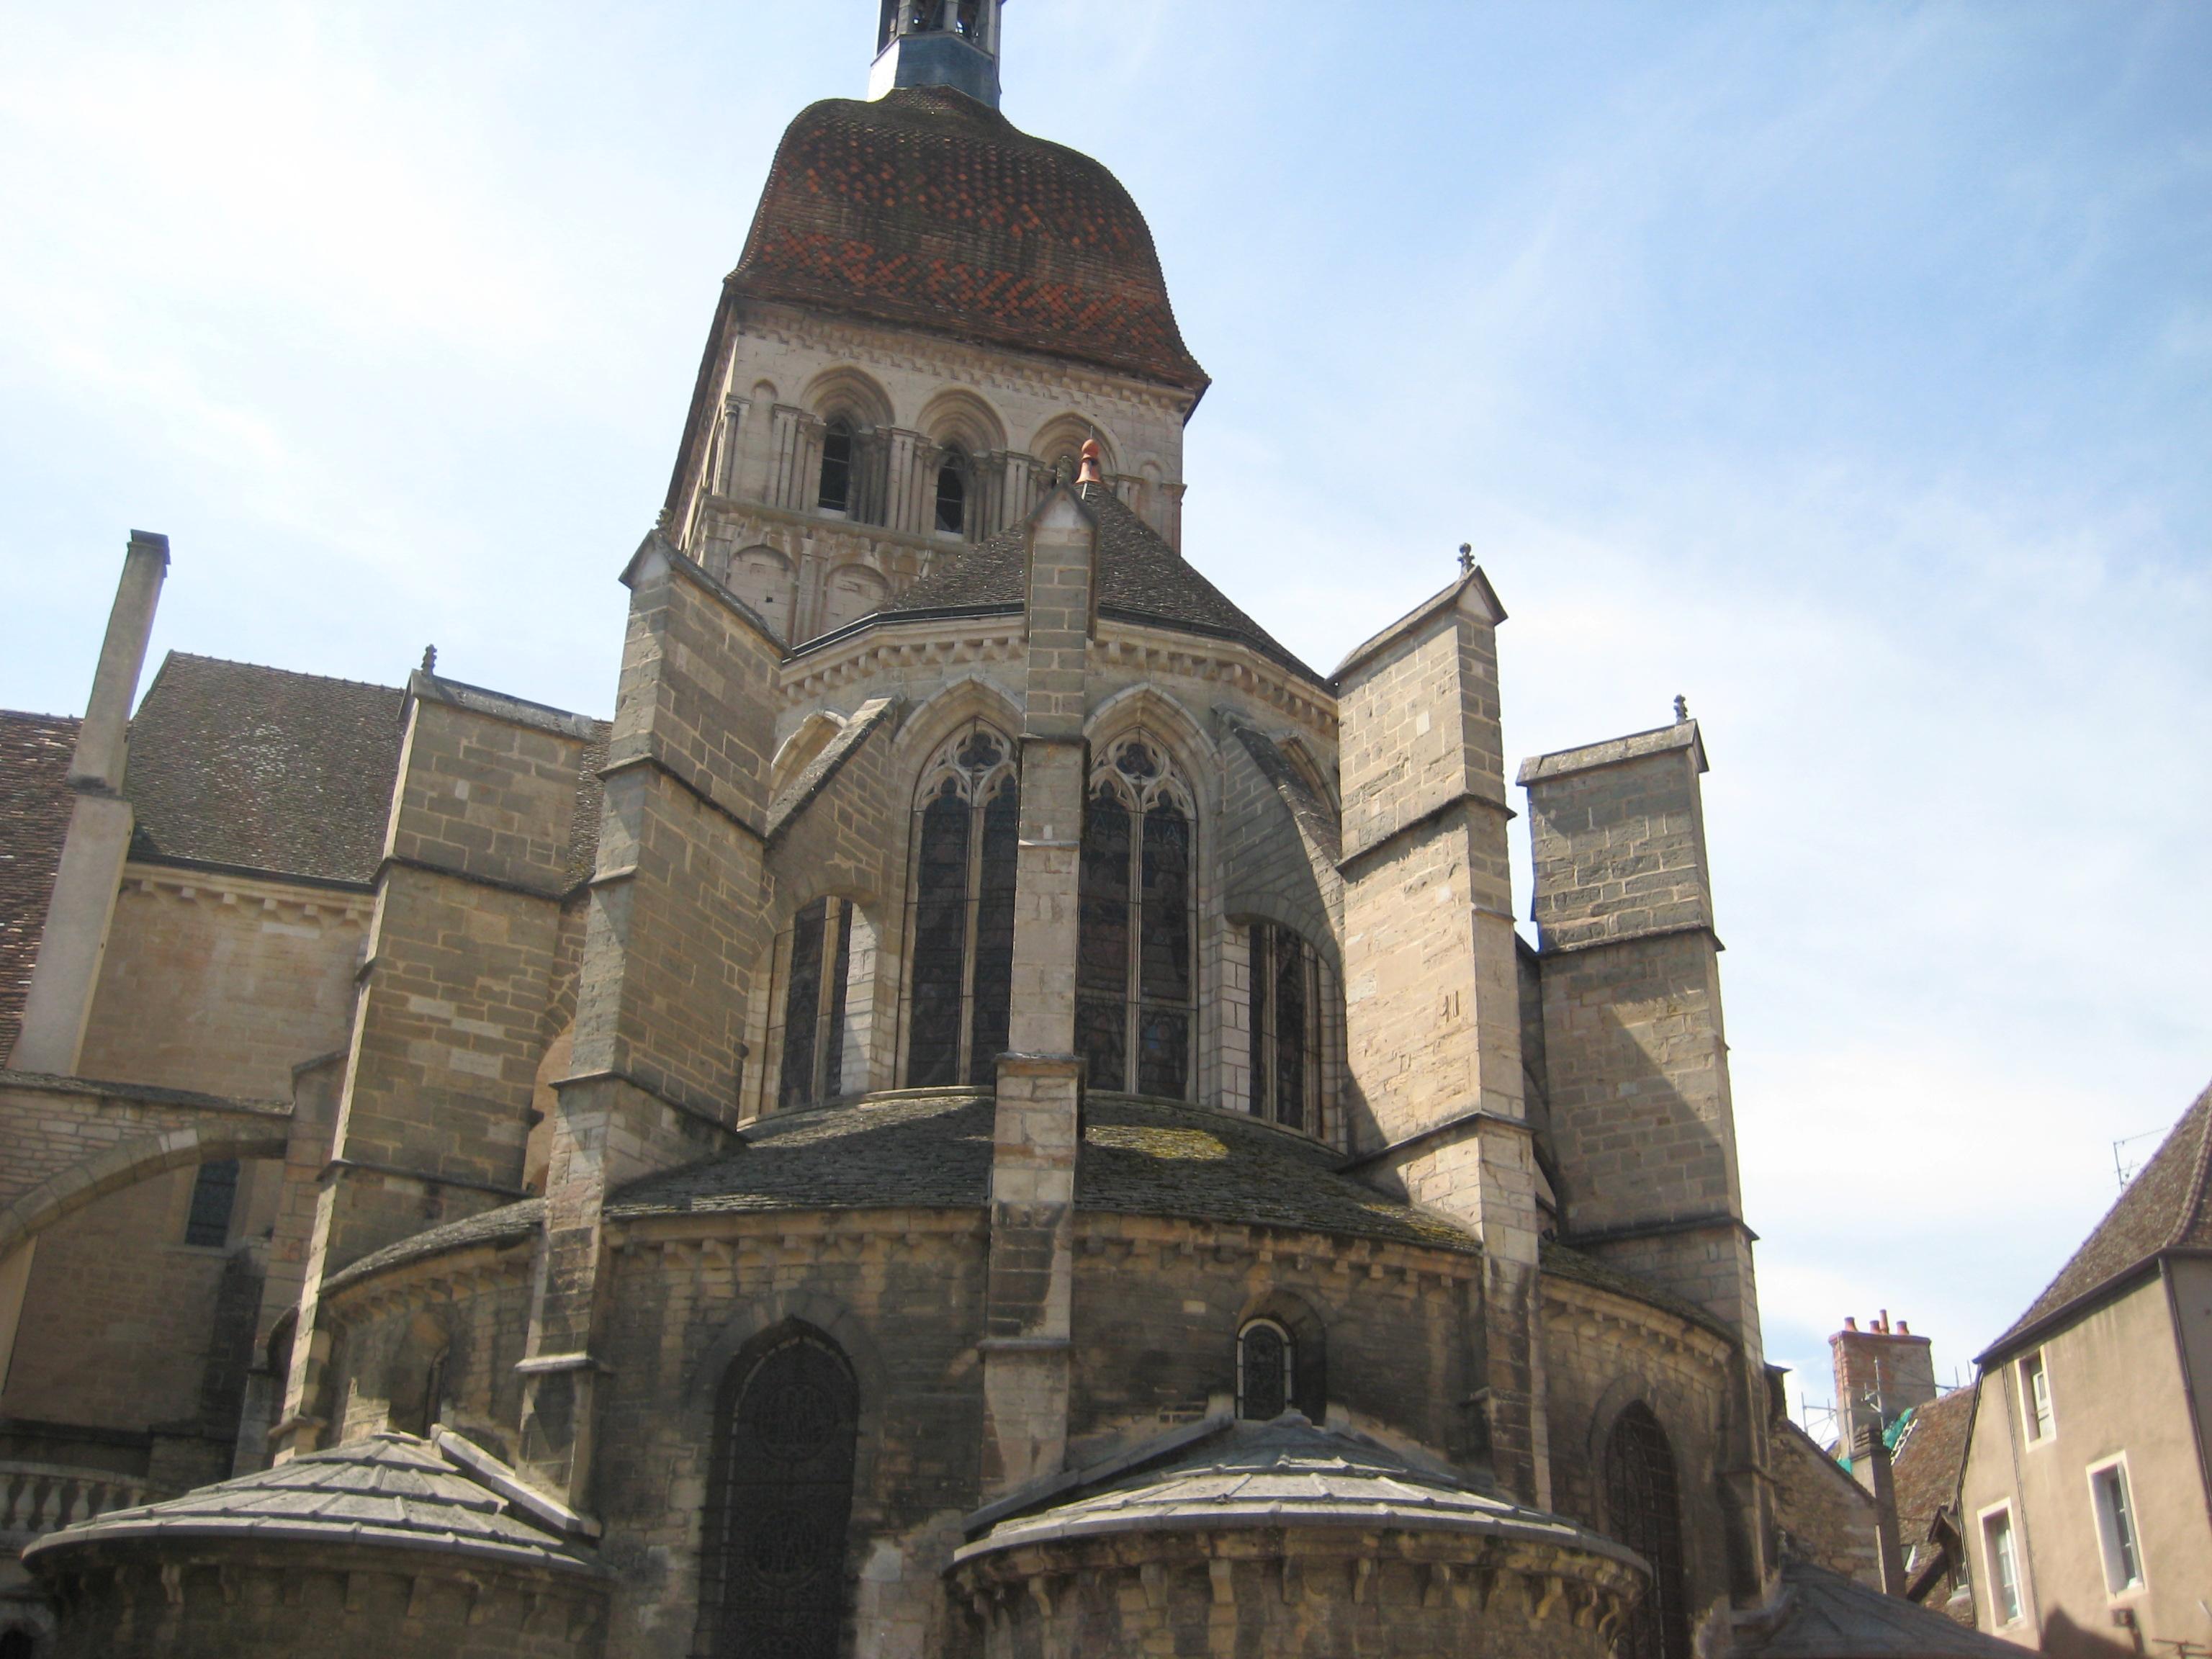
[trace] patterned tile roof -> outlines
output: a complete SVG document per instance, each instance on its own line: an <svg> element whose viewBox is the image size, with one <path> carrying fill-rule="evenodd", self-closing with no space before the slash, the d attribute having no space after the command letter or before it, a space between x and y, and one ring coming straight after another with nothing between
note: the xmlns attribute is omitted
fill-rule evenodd
<svg viewBox="0 0 2212 1659"><path fill-rule="evenodd" d="M1109 488L1096 484L1079 487L1079 494L1097 526L1097 602L1101 616L1239 641L1320 686L1325 678L1289 651L1202 575ZM1026 526L1018 526L941 561L908 587L878 620L895 621L904 616L1018 610L1024 602L1024 580L1027 543Z"/></svg>
<svg viewBox="0 0 2212 1659"><path fill-rule="evenodd" d="M398 762L404 696L398 690L173 652L166 659L132 722L125 789L137 812L136 858L186 860L324 879L368 882L376 872Z"/></svg>
<svg viewBox="0 0 2212 1659"><path fill-rule="evenodd" d="M1147 224L1127 191L1101 164L1073 150L1020 132L998 112L945 88L908 88L876 100L824 100L799 112L782 138L731 288L739 296L786 301L1089 362L1197 393L1209 382L1181 338Z"/></svg>
<svg viewBox="0 0 2212 1659"><path fill-rule="evenodd" d="M1443 1218L1388 1198L1339 1171L1330 1149L1245 1116L1205 1109L1094 1094L1086 1106L1085 1144L1078 1167L1078 1206L1085 1210L1297 1228L1474 1253L1480 1246L1470 1233ZM929 1207L981 1209L988 1200L994 1108L987 1097L933 1093L855 1106L770 1116L745 1129L745 1146L734 1155L642 1178L612 1194L605 1209L610 1218L833 1208Z"/></svg>
<svg viewBox="0 0 2212 1659"><path fill-rule="evenodd" d="M426 1440L389 1431L155 1504L118 1510L50 1534L26 1550L26 1560L50 1559L82 1546L158 1539L228 1540L242 1543L281 1542L361 1545L436 1551L506 1565L590 1574L596 1569L552 1535L516 1516L509 1500L472 1478Z"/></svg>
<svg viewBox="0 0 2212 1659"><path fill-rule="evenodd" d="M66 781L80 721L73 718L0 710L0 1065L4 1063L15 1042L74 799Z"/></svg>
<svg viewBox="0 0 2212 1659"><path fill-rule="evenodd" d="M1985 1364L2063 1308L2126 1277L2162 1250L2183 1246L2212 1244L2212 1205L2208 1205L2208 1174L2212 1174L2212 1086L2191 1104L2171 1133L2065 1266L2016 1323L1978 1358Z"/></svg>

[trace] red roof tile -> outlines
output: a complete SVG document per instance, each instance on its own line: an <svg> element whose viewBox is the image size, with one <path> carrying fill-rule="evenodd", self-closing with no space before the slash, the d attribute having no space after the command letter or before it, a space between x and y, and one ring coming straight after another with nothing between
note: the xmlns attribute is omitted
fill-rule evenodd
<svg viewBox="0 0 2212 1659"><path fill-rule="evenodd" d="M0 1065L4 1063L15 1042L74 799L65 780L80 722L74 718L0 710Z"/></svg>

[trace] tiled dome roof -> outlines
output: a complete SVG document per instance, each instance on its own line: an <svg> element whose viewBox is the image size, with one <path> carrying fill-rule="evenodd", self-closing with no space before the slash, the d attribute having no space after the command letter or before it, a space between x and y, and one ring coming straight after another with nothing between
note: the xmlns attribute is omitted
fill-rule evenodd
<svg viewBox="0 0 2212 1659"><path fill-rule="evenodd" d="M823 100L800 112L783 137L732 286L742 296L802 304L1090 362L1196 392L1209 383L1178 331L1149 229L1129 194L1101 164L1071 149L1021 133L998 112L952 90L935 87L901 88L878 100Z"/></svg>

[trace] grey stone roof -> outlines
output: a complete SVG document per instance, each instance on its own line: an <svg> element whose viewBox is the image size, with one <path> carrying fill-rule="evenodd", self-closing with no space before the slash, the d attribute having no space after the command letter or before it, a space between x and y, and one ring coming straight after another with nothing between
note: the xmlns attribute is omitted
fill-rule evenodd
<svg viewBox="0 0 2212 1659"><path fill-rule="evenodd" d="M4 1064L15 1042L75 799L66 780L80 723L76 718L0 710L0 1064Z"/></svg>
<svg viewBox="0 0 2212 1659"><path fill-rule="evenodd" d="M1336 1154L1322 1146L1232 1113L1109 1096L1091 1096L1085 1109L1085 1143L1078 1166L1078 1206L1086 1210L1281 1226L1474 1252L1480 1248L1473 1235L1447 1220L1388 1198L1337 1170ZM739 1152L629 1183L611 1195L604 1212L611 1218L829 1208L922 1207L982 1209L988 1200L995 1108L988 1097L935 1092L766 1118L748 1127Z"/></svg>
<svg viewBox="0 0 2212 1659"><path fill-rule="evenodd" d="M218 1540L248 1544L362 1545L459 1554L508 1566L584 1573L598 1571L587 1559L516 1516L507 1500L480 1484L423 1439L386 1431L349 1444L308 1454L270 1469L201 1489L161 1504L114 1510L42 1538L24 1553L26 1560L58 1566L70 1551L93 1545L173 1539Z"/></svg>
<svg viewBox="0 0 2212 1659"><path fill-rule="evenodd" d="M1857 1583L1832 1571L1807 1562L1791 1561L1782 1565L1777 1596L1765 1610L1731 1617L1730 1644L1721 1651L1744 1659L2019 1659L2021 1648L1973 1630L1911 1601Z"/></svg>
<svg viewBox="0 0 2212 1659"><path fill-rule="evenodd" d="M155 860L174 860L330 880L366 884L376 874L398 765L405 696L398 690L173 652L163 663L131 724L125 789L138 820L132 856Z"/></svg>
<svg viewBox="0 0 2212 1659"><path fill-rule="evenodd" d="M362 1279L414 1261L480 1244L509 1243L533 1237L542 1223L544 1200L533 1197L426 1230L366 1255L329 1277L323 1288L327 1295Z"/></svg>
<svg viewBox="0 0 2212 1659"><path fill-rule="evenodd" d="M1540 1266L1545 1273L1587 1284L1673 1313L1687 1321L1702 1326L1734 1342L1735 1335L1723 1321L1699 1306L1644 1279L1547 1238L1540 1242Z"/></svg>
<svg viewBox="0 0 2212 1659"><path fill-rule="evenodd" d="M1553 1546L1641 1567L1632 1551L1560 1517L1474 1490L1446 1470L1422 1467L1375 1441L1347 1430L1322 1427L1293 1412L1268 1423L1234 1422L1163 1467L1141 1469L1065 1502L1006 1518L956 1554L956 1561L1008 1549L1117 1534L1317 1527L1456 1533Z"/></svg>
<svg viewBox="0 0 2212 1659"><path fill-rule="evenodd" d="M1328 682L1278 641L1205 578L1109 488L1091 484L1078 492L1097 525L1097 605L1101 616L1239 641L1320 686ZM1018 610L1024 602L1024 575L1027 528L1018 525L992 539L970 546L941 562L911 585L877 621L936 615Z"/></svg>
<svg viewBox="0 0 2212 1659"><path fill-rule="evenodd" d="M2212 1086L2194 1101L2163 1143L2068 1262L2015 1324L1977 1359L1984 1365L2066 1307L2128 1277L2161 1251L2177 1247L2212 1245Z"/></svg>

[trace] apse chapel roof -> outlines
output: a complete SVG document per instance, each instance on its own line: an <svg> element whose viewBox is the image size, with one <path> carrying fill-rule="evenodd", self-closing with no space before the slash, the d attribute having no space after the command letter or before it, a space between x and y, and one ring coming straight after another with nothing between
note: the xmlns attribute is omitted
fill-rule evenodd
<svg viewBox="0 0 2212 1659"><path fill-rule="evenodd" d="M907 87L873 101L826 100L801 111L783 135L731 289L734 294L930 329L974 340L1081 360L1196 392L1209 382L1181 338L1149 228L1127 190L1096 160L1018 131L1000 112L944 87Z"/></svg>
<svg viewBox="0 0 2212 1659"><path fill-rule="evenodd" d="M1325 678L1283 646L1201 574L1108 487L1093 483L1077 486L1077 495L1096 524L1097 604L1100 616L1240 642L1320 686ZM1024 605L1028 529L1018 525L987 541L964 548L934 563L888 608L866 621L878 623L1017 611ZM797 654L821 645L816 640Z"/></svg>

